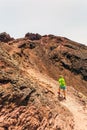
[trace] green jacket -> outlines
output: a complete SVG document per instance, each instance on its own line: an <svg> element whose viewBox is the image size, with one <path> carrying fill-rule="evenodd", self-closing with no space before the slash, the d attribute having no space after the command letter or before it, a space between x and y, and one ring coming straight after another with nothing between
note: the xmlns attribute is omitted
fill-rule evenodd
<svg viewBox="0 0 87 130"><path fill-rule="evenodd" d="M66 86L65 80L62 76L61 79L60 77L58 81L60 85L61 86Z"/></svg>

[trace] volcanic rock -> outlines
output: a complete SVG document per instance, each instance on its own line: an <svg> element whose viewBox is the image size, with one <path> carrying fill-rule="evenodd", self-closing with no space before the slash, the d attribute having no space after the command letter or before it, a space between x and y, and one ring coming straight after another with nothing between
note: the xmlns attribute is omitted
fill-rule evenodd
<svg viewBox="0 0 87 130"><path fill-rule="evenodd" d="M0 34L0 42L8 42L12 40L14 40L14 38L11 38L10 35L5 32L1 33Z"/></svg>
<svg viewBox="0 0 87 130"><path fill-rule="evenodd" d="M26 35L25 33L25 38L29 38L31 40L40 40L41 39L41 35L37 33L36 34L32 33L27 33Z"/></svg>
<svg viewBox="0 0 87 130"><path fill-rule="evenodd" d="M87 88L86 84L87 78L87 47L78 43L72 41L68 39L63 37L59 37L52 35L41 36L34 34L36 35L30 34L26 34L25 38L18 39L11 41L13 40L4 41L8 43L2 44L4 43L0 42L0 129L3 130L7 129L18 130L73 130L74 128L74 119L72 113L65 107L61 104L56 95L57 91L58 83L57 81L60 74L64 75L68 85L72 85L73 87L74 88L86 95L87 95Z"/></svg>

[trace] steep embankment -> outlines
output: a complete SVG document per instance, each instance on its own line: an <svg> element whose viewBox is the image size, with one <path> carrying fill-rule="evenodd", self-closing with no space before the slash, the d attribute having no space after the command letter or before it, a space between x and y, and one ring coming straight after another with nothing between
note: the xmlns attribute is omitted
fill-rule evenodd
<svg viewBox="0 0 87 130"><path fill-rule="evenodd" d="M87 47L62 37L57 37L52 35L46 36L41 37L40 35L30 34L29 33L25 35L25 38L15 40L5 33L0 34L0 93L0 130L10 129L14 130L35 130L33 129L42 130L71 130L76 129L82 130L82 125L80 128L79 125L81 121L84 126L84 130L85 130L86 126L86 109L84 116L83 109L84 105L86 105L86 98L83 94L87 95L87 63ZM68 95L66 101L60 101L57 96L58 83L57 81L59 74L63 74L66 80L69 87ZM72 87L76 88L79 92L73 89ZM78 120L79 116L81 116L81 120ZM81 110L80 112L79 114L79 110ZM82 101L84 104L83 106Z"/></svg>
<svg viewBox="0 0 87 130"><path fill-rule="evenodd" d="M35 78L42 86L43 87L44 87L55 94L55 96L60 102L60 103L68 108L72 114L74 118L74 130L86 130L87 128L87 97L77 91L71 86L67 86L67 100L63 100L61 96L59 99L57 93L58 89L59 85L58 85L57 81L54 80L47 75L45 75L47 74L43 75L37 71L34 70L34 69L30 69L26 71ZM58 123L57 121L56 124Z"/></svg>
<svg viewBox="0 0 87 130"><path fill-rule="evenodd" d="M33 64L34 65L35 59L35 55L34 58L32 53L31 52L32 58L28 60L30 60L30 62L25 62L28 58L28 56L26 60L26 56L29 55L28 53L26 49L22 50L20 50L20 46L18 49L18 44L14 43L16 42L21 43L20 40L16 41L15 40L8 43L0 43L0 130L7 130L5 129L11 130L9 129L16 130L41 130L53 130L62 129L66 130L66 126L67 126L67 130L72 130L73 128L73 118L71 113L67 108L62 106L58 100L56 98L54 92L53 94L52 86L48 86L47 84L43 83L38 80L29 72L27 68L30 67L30 69L32 65ZM32 67L36 68L36 64ZM32 64L31 64L31 62L32 60Z"/></svg>
<svg viewBox="0 0 87 130"><path fill-rule="evenodd" d="M79 91L83 92L87 97L87 46L82 45L65 38L61 37L57 37L52 35L48 35L48 36L39 37L41 38L39 40L35 39L32 41L28 39L31 37L27 37L18 41L17 40L14 44L13 42L14 47L16 42L16 48L21 49L19 50L23 53L19 53L22 57L22 62L21 62L26 69L31 66L33 68L34 68L42 73L45 73L54 79L57 80L59 75L60 74L64 75L68 85L72 86ZM16 52L16 59L17 57L20 59L21 59ZM31 36L32 37L32 33ZM34 38L30 38L32 39ZM11 43L10 45L12 45Z"/></svg>
<svg viewBox="0 0 87 130"><path fill-rule="evenodd" d="M57 80L59 75L60 74L64 75L68 85L72 86L79 91L80 91L86 95L87 95L87 46L82 45L65 38L61 37L57 37L52 35L47 35L42 37L34 34L26 34L26 37L21 39L15 40L8 43L9 46L7 51L8 51L15 61L18 60L18 65L23 67L24 68L28 69L28 67L34 68L42 73L45 73L54 79ZM7 48L5 43L4 47ZM10 46L10 50L9 48Z"/></svg>

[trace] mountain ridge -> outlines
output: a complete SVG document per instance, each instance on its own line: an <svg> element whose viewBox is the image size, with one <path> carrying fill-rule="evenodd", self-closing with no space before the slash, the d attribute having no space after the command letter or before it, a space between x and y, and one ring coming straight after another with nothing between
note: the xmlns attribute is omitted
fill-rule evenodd
<svg viewBox="0 0 87 130"><path fill-rule="evenodd" d="M77 101L78 102L83 113L83 106L86 110L87 96L87 46L82 45L72 41L66 38L52 35L46 35L42 36L38 34L27 33L24 38L15 39L10 37L10 35L8 39L8 34L4 33L3 39L0 40L0 129L25 130L33 130L37 129L38 130L42 129L47 130L76 130L76 125L79 130L79 122L77 125L76 123L77 118L81 115L79 115L75 119L75 113L78 108L74 112L73 109L74 108L72 105L72 110L69 105L74 103L75 98L75 105ZM65 102L61 102L57 97L57 93L59 85L57 80L60 74L64 76L67 83L67 98L68 98ZM83 119L82 118L82 122L83 120L85 125L87 120ZM7 40L2 40L7 38ZM86 126L85 126L84 130L85 130ZM85 116L82 117L85 118Z"/></svg>

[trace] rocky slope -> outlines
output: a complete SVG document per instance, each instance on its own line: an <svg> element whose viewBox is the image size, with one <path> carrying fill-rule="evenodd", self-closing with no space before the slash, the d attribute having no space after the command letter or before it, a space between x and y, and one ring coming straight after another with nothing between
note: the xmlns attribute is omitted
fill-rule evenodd
<svg viewBox="0 0 87 130"><path fill-rule="evenodd" d="M0 130L27 130L74 130L74 118L72 112L67 108L61 104L57 97L57 91L58 85L57 80L59 75L62 74L64 75L68 86L72 86L78 91L82 93L87 97L87 47L72 41L66 38L49 35L42 36L38 34L27 33L24 38L18 39L14 39L9 36L9 40L4 40L9 35L4 32L5 36L0 35L1 42L0 43Z"/></svg>

